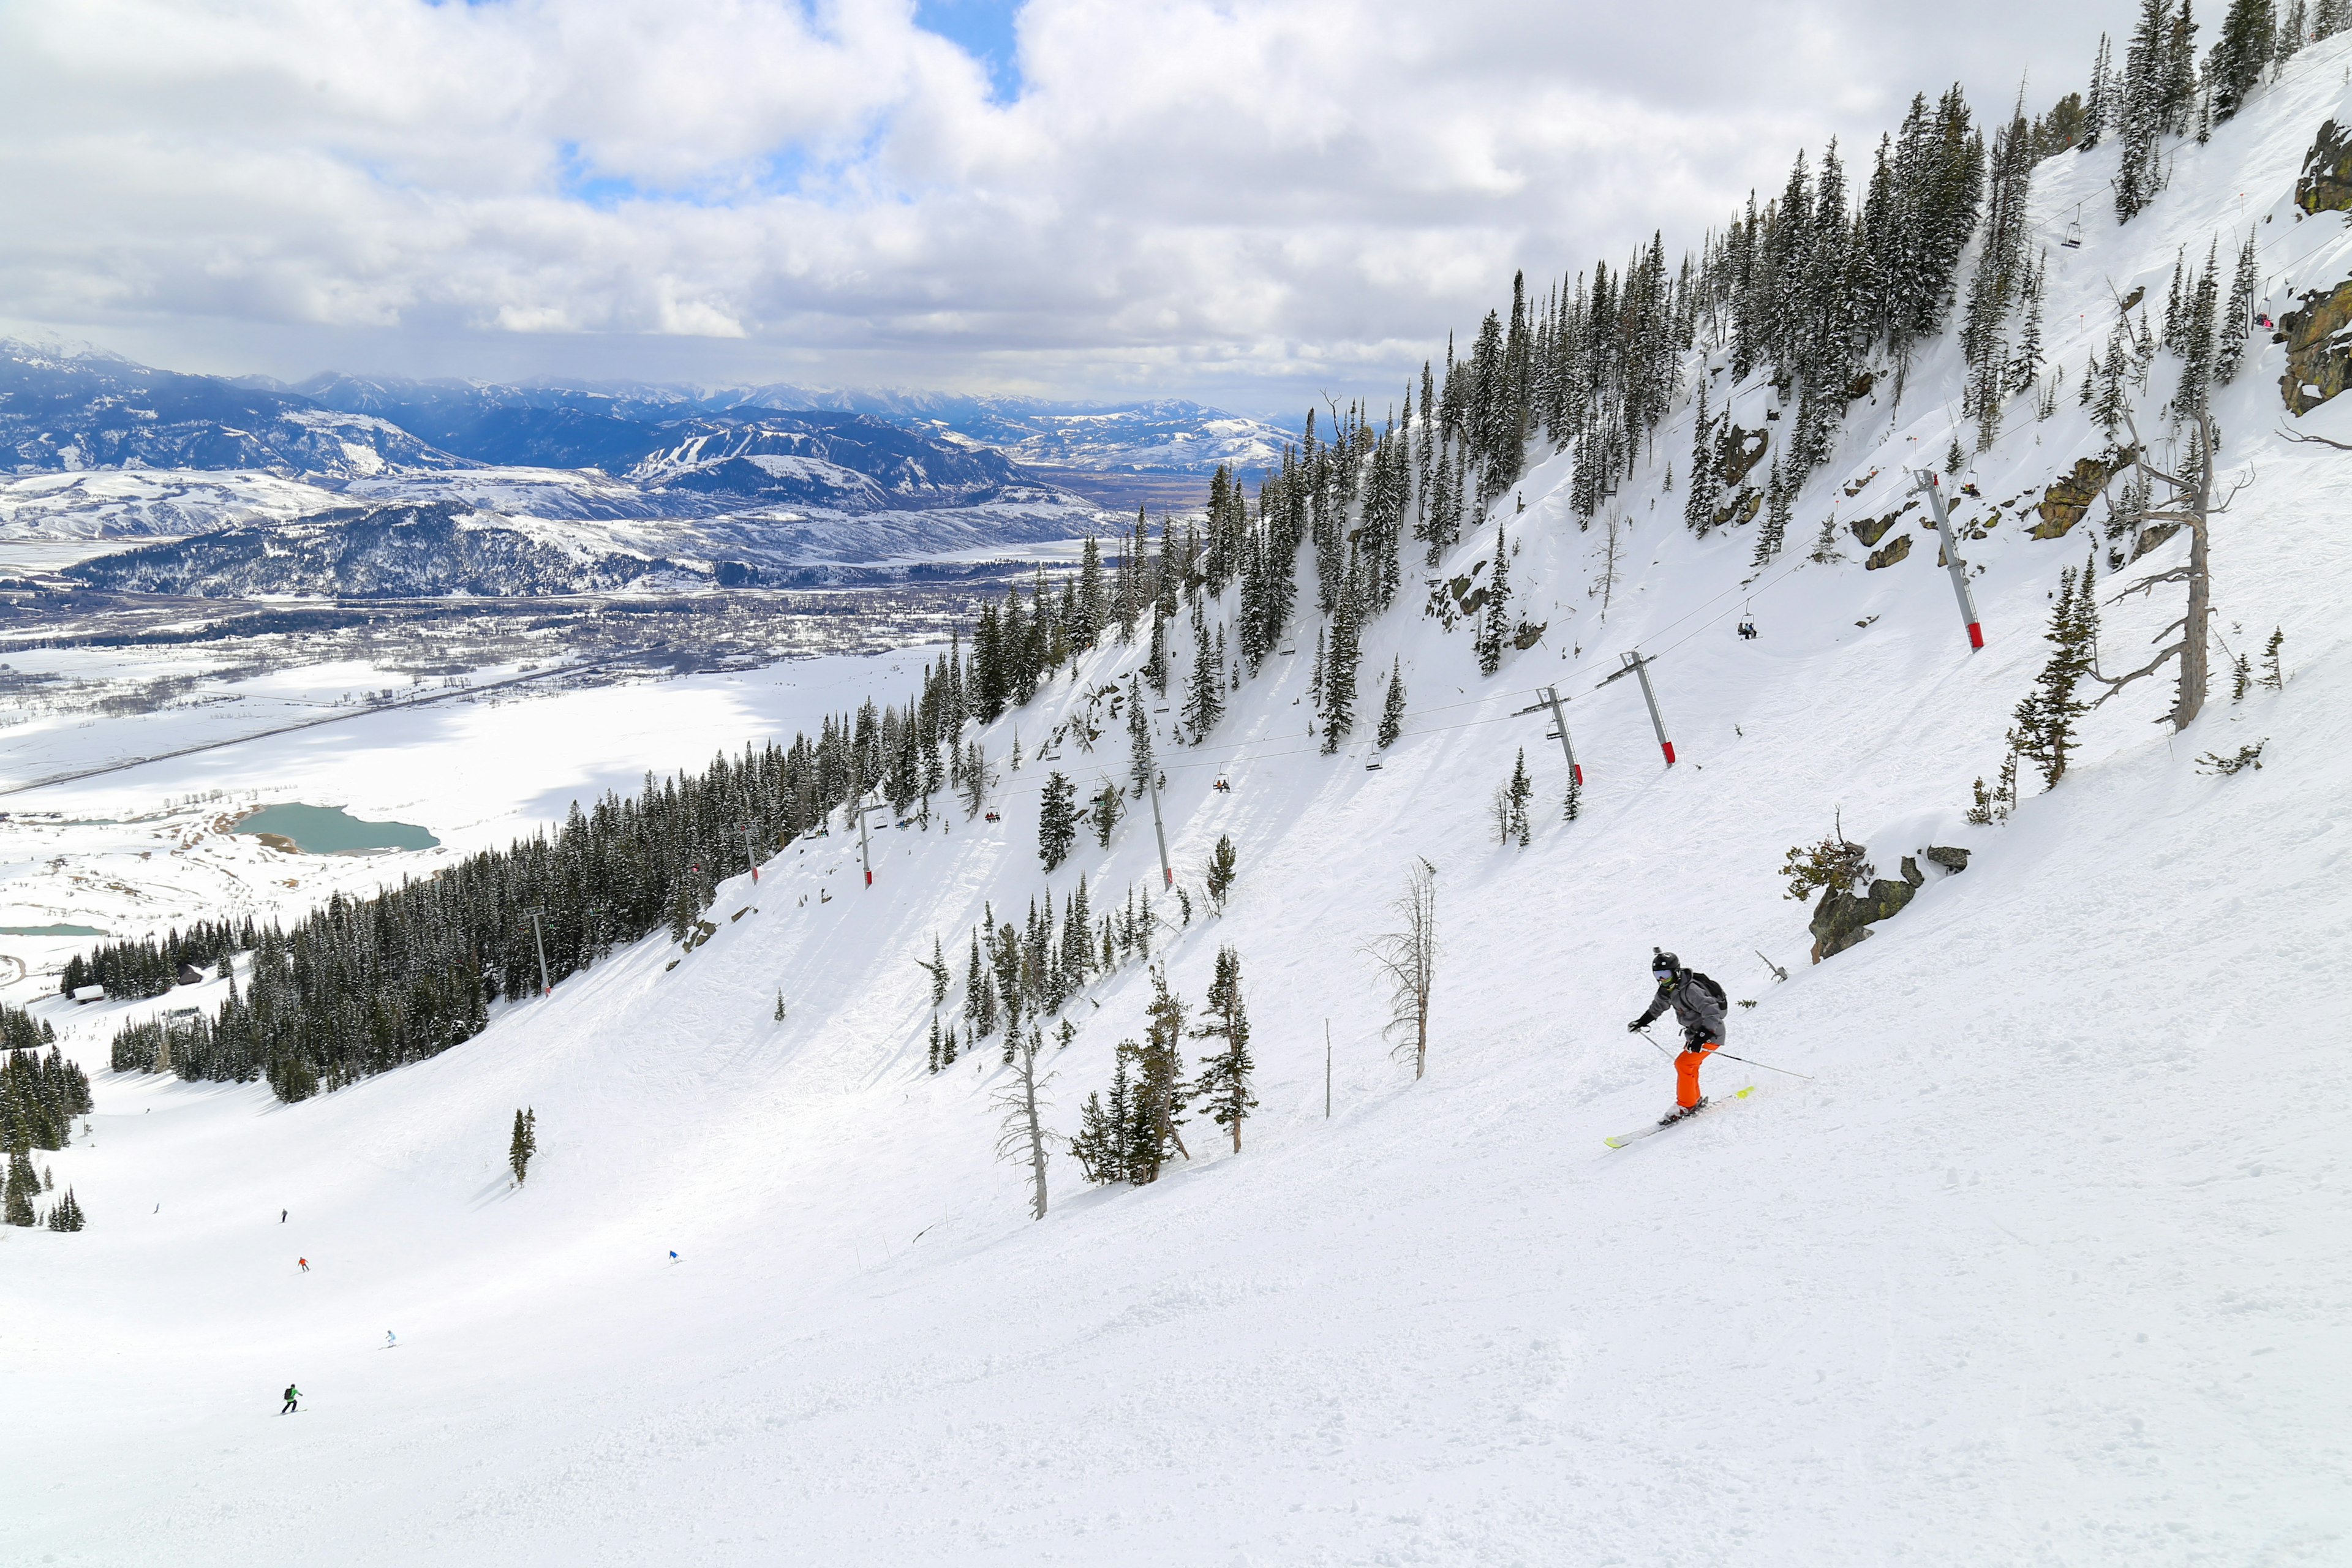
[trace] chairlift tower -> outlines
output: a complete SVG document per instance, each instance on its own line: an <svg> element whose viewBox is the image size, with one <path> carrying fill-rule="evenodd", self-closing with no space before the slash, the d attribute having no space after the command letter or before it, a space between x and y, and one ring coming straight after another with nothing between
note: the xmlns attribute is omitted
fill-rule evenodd
<svg viewBox="0 0 2352 1568"><path fill-rule="evenodd" d="M1621 654L1622 668L1602 679L1598 685L1604 686L1628 674L1637 677L1666 766L1673 766L1676 760L1674 745L1667 735L1648 673L1648 667L1654 662L1654 656L1642 656L1636 651Z"/></svg>
<svg viewBox="0 0 2352 1568"><path fill-rule="evenodd" d="M1915 470L1915 491L1927 494L1972 652L1983 649L1984 637L1968 578L1967 564L1958 555L1939 476L1931 469Z"/></svg>
<svg viewBox="0 0 2352 1568"><path fill-rule="evenodd" d="M535 950L541 980L541 993L543 998L552 995L544 950L541 920L546 911L543 907L534 907L523 911L532 921Z"/></svg>
<svg viewBox="0 0 2352 1568"><path fill-rule="evenodd" d="M1572 780L1580 789L1583 784L1581 770L1574 756L1569 728L1564 719L1563 700L1559 697L1556 687L1546 686L1536 689L1539 700L1527 708L1515 711L1513 718L1540 711L1548 711L1555 726L1556 735L1546 738L1558 738L1562 744L1564 756Z"/></svg>

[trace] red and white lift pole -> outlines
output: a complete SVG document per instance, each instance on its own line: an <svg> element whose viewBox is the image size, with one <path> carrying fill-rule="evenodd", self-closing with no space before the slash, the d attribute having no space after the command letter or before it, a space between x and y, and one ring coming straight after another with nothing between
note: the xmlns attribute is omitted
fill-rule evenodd
<svg viewBox="0 0 2352 1568"><path fill-rule="evenodd" d="M1939 478L1931 468L1915 471L1915 490L1927 493L1941 543L1942 553L1952 582L1972 652L1984 647L1984 636L1969 583L1966 564L1958 555Z"/></svg>
<svg viewBox="0 0 2352 1568"><path fill-rule="evenodd" d="M1598 684L1603 686L1628 674L1635 675L1639 682L1665 763L1670 768L1676 761L1674 744L1668 737L1647 671L1655 658L1640 656L1637 650L1621 655L1622 667Z"/></svg>
<svg viewBox="0 0 2352 1568"><path fill-rule="evenodd" d="M1559 696L1555 687L1547 686L1536 689L1540 700L1536 703L1515 712L1514 717L1548 711L1552 718L1571 777L1580 789L1583 784L1580 765L1576 762L1569 730L1564 719L1563 701Z"/></svg>

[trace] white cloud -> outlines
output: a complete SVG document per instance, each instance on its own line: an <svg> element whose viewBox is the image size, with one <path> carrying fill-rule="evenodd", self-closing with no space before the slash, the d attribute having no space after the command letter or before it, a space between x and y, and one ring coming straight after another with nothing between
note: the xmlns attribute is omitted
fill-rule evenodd
<svg viewBox="0 0 2352 1568"><path fill-rule="evenodd" d="M1694 3L1665 6L1162 0L1030 0L1019 17L1021 93L992 103L986 70L892 0L528 0L471 5L406 0L80 0L0 9L0 316L85 335L171 364L297 374L330 365L436 374L793 376L1118 394L1197 392L1255 407L1290 404L1318 385L1383 388L1507 291L1513 267L1547 279L1664 231L1670 253L1696 241L1752 183L1776 187L1794 150L1842 133L1856 163L1915 89L1940 88L1958 66L1980 104L2002 106L2030 60L2037 105L2080 77L2102 18L2030 5Z"/></svg>

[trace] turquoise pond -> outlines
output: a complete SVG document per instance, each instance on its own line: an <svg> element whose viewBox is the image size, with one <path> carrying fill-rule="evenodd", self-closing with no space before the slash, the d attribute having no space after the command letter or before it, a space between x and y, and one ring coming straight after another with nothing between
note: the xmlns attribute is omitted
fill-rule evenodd
<svg viewBox="0 0 2352 1568"><path fill-rule="evenodd" d="M238 820L232 831L247 835L270 835L284 837L303 853L330 854L383 850L420 850L437 847L440 841L425 827L395 822L370 822L352 817L341 809L289 803L266 806Z"/></svg>

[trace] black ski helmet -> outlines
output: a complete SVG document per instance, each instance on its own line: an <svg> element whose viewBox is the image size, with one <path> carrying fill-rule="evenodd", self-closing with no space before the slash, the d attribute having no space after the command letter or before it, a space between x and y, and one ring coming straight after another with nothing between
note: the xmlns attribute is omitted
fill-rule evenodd
<svg viewBox="0 0 2352 1568"><path fill-rule="evenodd" d="M1679 974L1681 967L1677 956L1662 949L1654 949L1654 958L1652 967L1654 974L1663 972Z"/></svg>

